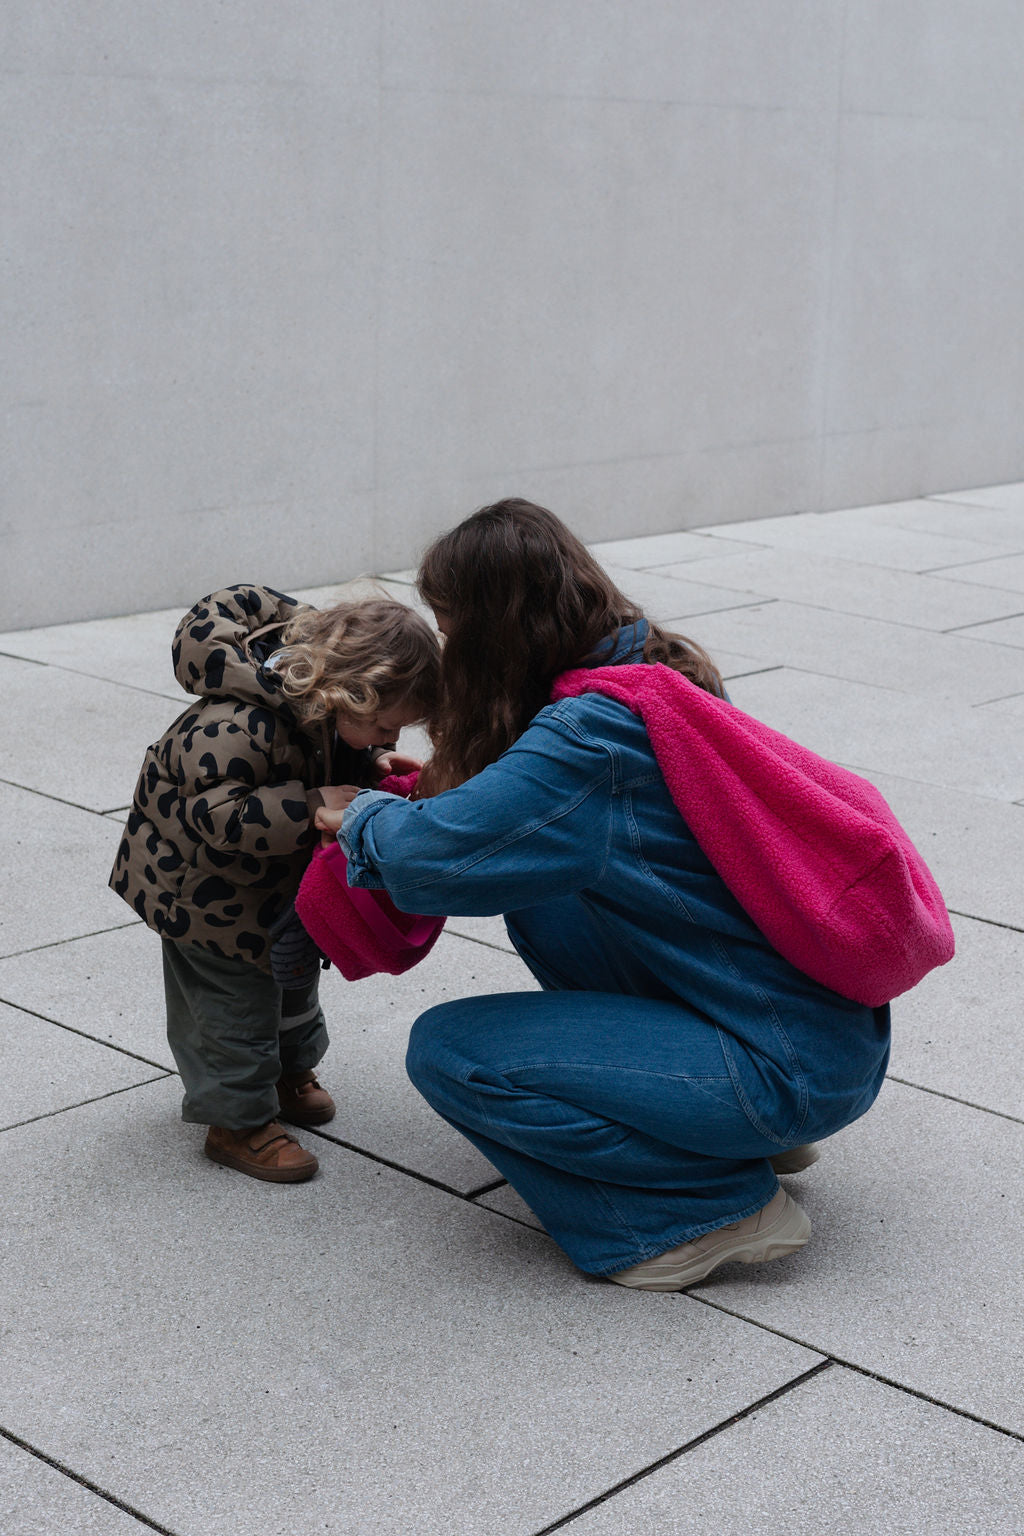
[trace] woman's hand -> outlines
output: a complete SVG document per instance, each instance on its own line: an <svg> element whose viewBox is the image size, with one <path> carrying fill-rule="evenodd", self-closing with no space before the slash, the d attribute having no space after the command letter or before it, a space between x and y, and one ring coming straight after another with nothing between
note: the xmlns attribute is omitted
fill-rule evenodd
<svg viewBox="0 0 1024 1536"><path fill-rule="evenodd" d="M396 752L386 752L375 759L374 768L379 779L394 775L401 776L421 769L423 765L419 759Z"/></svg>
<svg viewBox="0 0 1024 1536"><path fill-rule="evenodd" d="M329 846L334 841L340 828L345 811L360 791L358 787L353 785L325 786L320 789L324 804L315 811L314 827L322 833L321 846Z"/></svg>

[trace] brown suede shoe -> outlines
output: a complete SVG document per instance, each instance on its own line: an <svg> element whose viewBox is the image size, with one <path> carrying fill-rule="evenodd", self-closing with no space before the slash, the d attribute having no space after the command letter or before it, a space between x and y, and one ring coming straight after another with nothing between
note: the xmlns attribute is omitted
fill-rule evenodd
<svg viewBox="0 0 1024 1536"><path fill-rule="evenodd" d="M336 1106L331 1096L319 1083L312 1069L300 1072L283 1075L277 1085L281 1119L288 1123L303 1126L321 1125L332 1119L336 1112Z"/></svg>
<svg viewBox="0 0 1024 1536"><path fill-rule="evenodd" d="M318 1168L318 1159L308 1152L275 1120L263 1126L237 1131L215 1126L209 1128L204 1151L211 1160L261 1180L273 1182L299 1182L311 1178Z"/></svg>

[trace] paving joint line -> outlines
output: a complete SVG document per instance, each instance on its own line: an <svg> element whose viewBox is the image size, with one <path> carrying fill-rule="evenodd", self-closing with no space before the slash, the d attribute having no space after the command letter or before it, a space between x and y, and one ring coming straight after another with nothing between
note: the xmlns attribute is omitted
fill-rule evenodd
<svg viewBox="0 0 1024 1536"><path fill-rule="evenodd" d="M139 1087L176 1075L164 1070L159 1076L93 1096L85 1100L62 1106L57 1109L0 1127L1 1134L50 1118L54 1118L82 1107L99 1102L111 1097L130 1092Z"/></svg>
<svg viewBox="0 0 1024 1536"><path fill-rule="evenodd" d="M838 1366L875 1381L1016 1441L1024 1442L1024 1432L1011 1429L968 1410L820 1347L804 1339L745 1314L690 1289L685 1293L688 1297L721 1313L747 1323L788 1342L793 1343L826 1357L826 1363ZM545 1536L543 1531L536 1536Z"/></svg>
<svg viewBox="0 0 1024 1536"><path fill-rule="evenodd" d="M0 964L7 960L30 954L36 953L65 944L78 942L81 940L96 937L130 928L143 926L139 919L132 919L103 929L81 934L71 935L61 939L32 946L0 955Z"/></svg>
<svg viewBox="0 0 1024 1536"><path fill-rule="evenodd" d="M51 793L33 786L5 778L0 778L0 783L16 788L24 792L37 795L58 804L81 810L99 817L108 817L115 811L119 811L125 807L115 806L105 810L98 810L94 807L82 804Z"/></svg>
<svg viewBox="0 0 1024 1536"><path fill-rule="evenodd" d="M831 1368L832 1359L824 1359L771 1393L767 1394L634 1474L624 1479L563 1517L535 1532L532 1536L549 1536L638 1483L737 1424L760 1409L767 1406Z"/></svg>
<svg viewBox="0 0 1024 1536"><path fill-rule="evenodd" d="M112 1050L154 1068L163 1075L176 1075L173 1069L168 1067L163 1063L154 1061L113 1042L104 1040L94 1035L58 1020L0 995L0 1002L19 1011L24 1012L30 1016Z"/></svg>
<svg viewBox="0 0 1024 1536"><path fill-rule="evenodd" d="M1024 1124L1024 1117L1017 1116L979 1104L925 1085L887 1073L885 1079L964 1106L1018 1124Z"/></svg>
<svg viewBox="0 0 1024 1536"><path fill-rule="evenodd" d="M147 1528L164 1536L180 1536L180 1534L157 1522L135 1507L31 1444L16 1434L0 1425L0 1436L24 1451L135 1519Z"/></svg>
<svg viewBox="0 0 1024 1536"><path fill-rule="evenodd" d="M986 917L973 913L965 912L949 908L948 910L950 914L1013 932L1024 932L1024 926ZM1010 802L1015 805L1023 802Z"/></svg>

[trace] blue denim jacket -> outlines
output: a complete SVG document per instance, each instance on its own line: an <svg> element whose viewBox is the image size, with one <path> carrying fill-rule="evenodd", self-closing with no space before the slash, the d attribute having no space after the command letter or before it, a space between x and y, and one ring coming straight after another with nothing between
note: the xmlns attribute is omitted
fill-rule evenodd
<svg viewBox="0 0 1024 1536"><path fill-rule="evenodd" d="M410 803L373 790L360 793L346 814L340 835L353 885L384 886L401 909L431 915L509 914L560 898L575 897L612 946L627 952L645 995L681 1002L719 1027L728 1057L730 1038L745 1059L736 1071L748 1079L755 1055L754 1075L781 1072L795 1119L809 1094L849 1093L851 1079L864 1079L866 1107L877 1091L888 1050L888 1009L871 1010L839 996L797 970L772 947L730 893L701 850L673 803L641 721L620 702L590 693L543 708L504 756L468 782L431 800Z"/></svg>

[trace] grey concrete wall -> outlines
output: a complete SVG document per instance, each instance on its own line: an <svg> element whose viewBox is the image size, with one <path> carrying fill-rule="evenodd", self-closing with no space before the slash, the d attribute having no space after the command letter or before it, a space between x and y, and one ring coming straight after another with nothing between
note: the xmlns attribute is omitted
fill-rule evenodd
<svg viewBox="0 0 1024 1536"><path fill-rule="evenodd" d="M590 539L899 497L1024 477L1024 361L1021 276L1024 252L1024 9L1014 0L304 0L6 0L1 19L4 408L1 628L183 603L230 579L314 584L412 563L425 540L483 501L514 492L547 502Z"/></svg>

